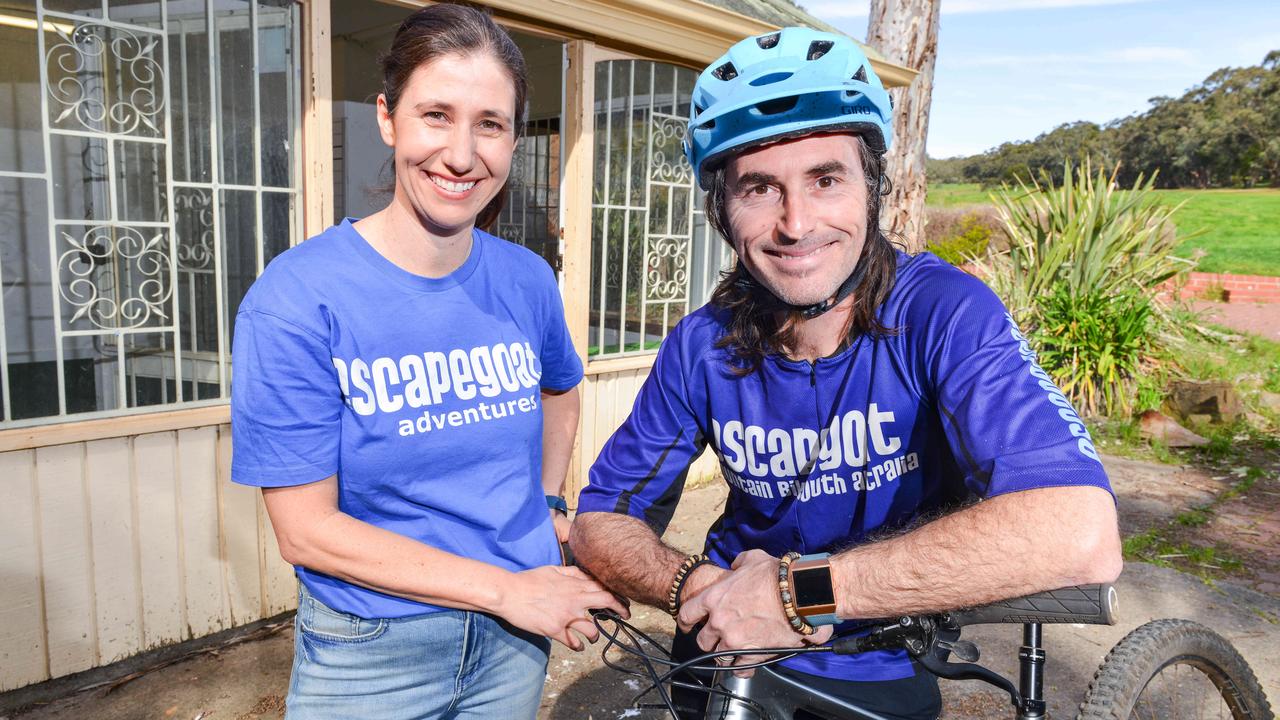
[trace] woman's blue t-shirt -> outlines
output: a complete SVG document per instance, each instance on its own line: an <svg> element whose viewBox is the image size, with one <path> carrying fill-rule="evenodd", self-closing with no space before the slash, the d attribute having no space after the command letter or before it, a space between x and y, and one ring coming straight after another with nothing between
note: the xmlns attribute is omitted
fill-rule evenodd
<svg viewBox="0 0 1280 720"><path fill-rule="evenodd" d="M558 547L541 488L542 415L540 389L566 390L579 384L584 370L570 340L554 274L545 261L524 248L475 230L469 258L449 276L432 279L409 273L382 257L347 220L274 259L241 302L234 329L232 399L233 481L247 485L273 487L307 484L337 475L341 511L445 551L516 571L559 562ZM330 607L364 617L404 617L442 609L364 588L297 566L298 577L315 597Z"/></svg>

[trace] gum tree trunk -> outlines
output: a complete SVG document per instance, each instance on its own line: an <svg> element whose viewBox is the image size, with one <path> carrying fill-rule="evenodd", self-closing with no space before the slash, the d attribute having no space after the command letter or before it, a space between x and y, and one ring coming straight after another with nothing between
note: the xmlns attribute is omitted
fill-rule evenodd
<svg viewBox="0 0 1280 720"><path fill-rule="evenodd" d="M924 248L925 200L927 189L925 153L938 36L940 0L871 0L867 44L879 51L890 61L918 71L918 75L909 87L890 90L895 109L892 148L887 157L888 171L894 191L885 199L880 222L886 230L901 236L910 252L918 252Z"/></svg>

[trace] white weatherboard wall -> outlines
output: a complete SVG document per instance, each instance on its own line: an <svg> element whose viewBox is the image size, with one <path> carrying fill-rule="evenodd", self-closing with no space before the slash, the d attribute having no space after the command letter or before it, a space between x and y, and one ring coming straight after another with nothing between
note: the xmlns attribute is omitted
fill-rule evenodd
<svg viewBox="0 0 1280 720"><path fill-rule="evenodd" d="M566 490L569 497L575 498L588 481L587 473L590 466L612 434L630 414L634 401L650 371L649 367L588 375L582 386L581 440L580 449L583 461L580 477L569 478ZM705 451L694 462L688 474L687 481L716 473L718 460L714 452Z"/></svg>
<svg viewBox="0 0 1280 720"><path fill-rule="evenodd" d="M230 483L231 433L226 424L0 453L0 692L106 665L143 651L242 625L292 609L297 602L293 569L282 560L258 490ZM589 375L583 385L582 445L585 461L581 474L569 481L572 498L586 481L586 470L617 426L626 418L649 371L648 367ZM705 452L690 471L690 479L715 472L715 454Z"/></svg>
<svg viewBox="0 0 1280 720"><path fill-rule="evenodd" d="M230 484L230 427L221 425L0 453L0 692L104 665L143 651L262 619L293 608L297 598L292 568L282 561L257 489Z"/></svg>

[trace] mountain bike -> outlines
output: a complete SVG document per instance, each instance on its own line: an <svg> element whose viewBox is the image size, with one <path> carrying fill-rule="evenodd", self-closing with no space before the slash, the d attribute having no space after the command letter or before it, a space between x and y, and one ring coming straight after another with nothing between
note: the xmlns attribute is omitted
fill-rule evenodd
<svg viewBox="0 0 1280 720"><path fill-rule="evenodd" d="M1042 720L1048 716L1043 692L1046 655L1042 640L1043 623L1115 624L1117 597L1113 586L1105 584L1065 588L972 609L930 615L908 616L866 624L855 634L841 635L825 646L711 652L683 661L675 661L667 647L609 612L596 612L596 623L607 642L601 653L606 666L649 682L633 700L634 707L665 709L674 720L681 720L670 693L674 687L696 690L707 695L706 720L885 720L883 716L806 685L803 681L770 666L801 653L855 654L869 651L902 649L925 670L945 680L981 680L1007 693L1015 720ZM1155 620L1131 632L1110 651L1092 679L1076 720L1138 720L1174 718L1230 718L1234 720L1275 720L1269 703L1251 668L1228 642L1208 628L1187 620ZM981 653L975 644L959 637L964 626L993 623L1022 625L1023 643L1018 653L1020 671L1017 683L977 663ZM717 658L770 654L776 657L734 669L756 669L752 678L740 678L714 664ZM639 664L638 669L608 656L613 647ZM661 702L643 702L649 694L656 694ZM699 679L695 672L711 677L710 682Z"/></svg>

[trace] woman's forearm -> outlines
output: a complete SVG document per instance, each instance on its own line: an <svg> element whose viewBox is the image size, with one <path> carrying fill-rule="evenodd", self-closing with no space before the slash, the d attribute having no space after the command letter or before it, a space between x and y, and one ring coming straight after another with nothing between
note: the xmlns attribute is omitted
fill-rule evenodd
<svg viewBox="0 0 1280 720"><path fill-rule="evenodd" d="M458 556L359 520L336 509L336 478L308 485L264 490L264 499L276 533L282 556L288 562L374 590L430 604L463 609L499 613L515 574L487 563Z"/></svg>
<svg viewBox="0 0 1280 720"><path fill-rule="evenodd" d="M545 494L558 495L562 494L575 442L580 414L580 392L577 387L561 393L542 391L543 416L542 459L541 481Z"/></svg>

